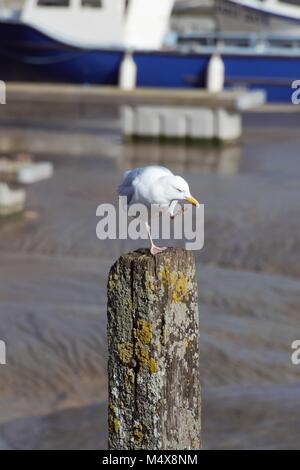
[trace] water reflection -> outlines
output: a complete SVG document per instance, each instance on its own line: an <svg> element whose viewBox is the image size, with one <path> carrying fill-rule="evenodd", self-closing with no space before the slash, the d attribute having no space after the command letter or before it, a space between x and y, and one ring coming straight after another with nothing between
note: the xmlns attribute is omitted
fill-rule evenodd
<svg viewBox="0 0 300 470"><path fill-rule="evenodd" d="M147 143L125 143L122 147L119 161L120 169L124 170L129 168L155 164L169 167L173 171L208 173L233 174L239 172L241 157L241 147L238 145L232 145L224 147L215 147L201 148L194 146L188 146L171 144Z"/></svg>

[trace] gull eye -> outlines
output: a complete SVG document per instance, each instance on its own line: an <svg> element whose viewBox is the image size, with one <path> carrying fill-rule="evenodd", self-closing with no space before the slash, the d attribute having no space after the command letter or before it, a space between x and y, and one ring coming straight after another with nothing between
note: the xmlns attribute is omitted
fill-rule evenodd
<svg viewBox="0 0 300 470"><path fill-rule="evenodd" d="M182 192L183 192L183 190L178 188L176 188L177 191Z"/></svg>

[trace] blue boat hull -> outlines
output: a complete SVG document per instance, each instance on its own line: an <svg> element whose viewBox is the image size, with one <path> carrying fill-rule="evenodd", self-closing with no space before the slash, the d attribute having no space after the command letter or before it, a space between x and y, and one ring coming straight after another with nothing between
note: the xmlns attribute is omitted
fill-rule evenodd
<svg viewBox="0 0 300 470"><path fill-rule="evenodd" d="M90 50L73 47L56 41L33 28L23 24L17 23L0 22L0 80L56 82L90 84L117 85L118 81L118 73L123 54L122 50L106 50L102 49ZM227 53L222 55L225 65L226 85L230 86L247 83L247 89L265 89L268 102L290 102L292 93L291 84L293 80L300 79L300 57L296 57L265 55L240 55ZM138 70L137 85L143 87L192 88L200 88L205 86L206 69L209 59L209 54L186 53L165 51L151 52L135 52L134 57Z"/></svg>

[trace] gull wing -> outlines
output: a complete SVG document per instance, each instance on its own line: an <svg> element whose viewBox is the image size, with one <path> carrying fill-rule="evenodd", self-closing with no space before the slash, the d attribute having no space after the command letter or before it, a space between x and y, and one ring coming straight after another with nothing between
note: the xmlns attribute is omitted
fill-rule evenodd
<svg viewBox="0 0 300 470"><path fill-rule="evenodd" d="M121 184L118 188L118 196L127 196L127 204L130 205L134 197L136 185L143 179L142 177L143 175L147 182L151 178L151 174L156 174L156 176L167 175L172 175L172 172L168 169L162 166L158 166L152 165L154 166L148 166L134 169L126 171L123 176L123 180Z"/></svg>
<svg viewBox="0 0 300 470"><path fill-rule="evenodd" d="M144 168L137 168L135 169L126 171L123 176L123 180L121 184L121 185L118 186L118 195L121 196L126 196L127 198L127 203L130 204L133 198L135 190L135 186L138 178L142 172Z"/></svg>

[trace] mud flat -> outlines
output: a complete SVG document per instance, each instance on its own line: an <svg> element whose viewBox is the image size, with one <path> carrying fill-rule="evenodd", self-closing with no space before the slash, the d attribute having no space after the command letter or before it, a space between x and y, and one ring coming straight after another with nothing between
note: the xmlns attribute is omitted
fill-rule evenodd
<svg viewBox="0 0 300 470"><path fill-rule="evenodd" d="M245 118L246 133L240 151L240 161L235 170L227 173L214 164L208 172L208 151L199 152L199 165L188 166L189 152L184 154L185 164L180 166L180 171L191 183L192 192L206 205L206 246L197 256L201 330L204 444L206 448L299 448L300 410L299 369L291 364L291 342L300 337L300 272L299 181L300 171L298 121L296 114L286 119L253 115ZM5 269L0 270L0 338L7 342L7 365L0 368L1 386L0 409L0 445L20 449L89 448L106 448L106 278L109 267L120 253L138 247L136 242L101 242L96 239L96 207L102 202L115 201L115 189L123 169L125 152L134 150L123 146L117 138L117 124L104 132L106 144L101 158L89 156L69 158L59 155L48 155L55 167L54 178L29 188L27 206L24 217L0 225L0 263ZM157 156L156 161L174 168L178 166L172 147L161 152L151 146L143 155L143 165ZM205 173L200 165L205 160Z"/></svg>

